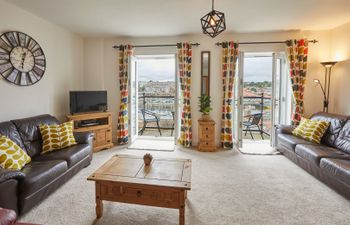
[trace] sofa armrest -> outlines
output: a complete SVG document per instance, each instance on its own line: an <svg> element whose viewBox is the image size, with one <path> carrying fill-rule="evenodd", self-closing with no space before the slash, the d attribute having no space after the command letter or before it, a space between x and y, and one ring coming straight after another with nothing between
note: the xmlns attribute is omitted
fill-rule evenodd
<svg viewBox="0 0 350 225"><path fill-rule="evenodd" d="M74 132L74 137L77 143L80 144L91 144L92 146L94 134L91 132Z"/></svg>
<svg viewBox="0 0 350 225"><path fill-rule="evenodd" d="M23 172L16 170L9 170L1 168L0 169L0 183L1 183L10 179L21 179L25 177L25 174Z"/></svg>
<svg viewBox="0 0 350 225"><path fill-rule="evenodd" d="M289 125L277 125L276 128L277 134L292 134L292 133L295 128L295 126Z"/></svg>
<svg viewBox="0 0 350 225"><path fill-rule="evenodd" d="M16 212L12 210L8 209L0 208L0 224L3 225L11 225L15 223L17 218Z"/></svg>

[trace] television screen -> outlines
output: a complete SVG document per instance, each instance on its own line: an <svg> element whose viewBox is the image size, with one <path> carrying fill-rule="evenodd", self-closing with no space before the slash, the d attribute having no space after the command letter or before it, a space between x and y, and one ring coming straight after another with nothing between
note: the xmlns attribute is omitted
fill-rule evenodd
<svg viewBox="0 0 350 225"><path fill-rule="evenodd" d="M107 91L70 91L70 112L71 114L87 112L92 112L107 111L108 107L107 106Z"/></svg>

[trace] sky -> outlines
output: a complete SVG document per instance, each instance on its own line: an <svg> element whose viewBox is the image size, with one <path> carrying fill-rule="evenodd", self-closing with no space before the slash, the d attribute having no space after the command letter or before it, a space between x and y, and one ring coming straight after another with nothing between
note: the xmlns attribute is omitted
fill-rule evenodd
<svg viewBox="0 0 350 225"><path fill-rule="evenodd" d="M149 80L158 81L174 81L175 65L175 60L170 58L160 59L154 59L150 58L148 59L144 59L138 60L138 71L139 81L151 81ZM272 81L272 57L255 57L257 58L250 57L245 58L244 73L244 82L253 82Z"/></svg>
<svg viewBox="0 0 350 225"><path fill-rule="evenodd" d="M244 82L255 82L272 81L272 57L258 57L254 58L252 57L248 57L250 58L245 58L244 67L244 79L243 77Z"/></svg>
<svg viewBox="0 0 350 225"><path fill-rule="evenodd" d="M149 80L158 81L175 81L175 60L170 58L165 58L167 59L142 59L137 61L138 69L138 75L139 81L151 81Z"/></svg>

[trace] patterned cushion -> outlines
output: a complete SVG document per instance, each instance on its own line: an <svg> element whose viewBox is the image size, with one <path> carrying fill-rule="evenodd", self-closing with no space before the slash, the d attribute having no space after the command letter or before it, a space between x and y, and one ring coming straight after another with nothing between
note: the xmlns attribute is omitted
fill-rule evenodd
<svg viewBox="0 0 350 225"><path fill-rule="evenodd" d="M40 132L42 136L43 143L42 148L42 154L61 149L69 147L73 145L77 144L73 134L73 121L71 121L58 125L43 125L39 126Z"/></svg>
<svg viewBox="0 0 350 225"><path fill-rule="evenodd" d="M0 164L2 168L9 169L21 170L25 165L31 161L31 159L24 150L23 150L15 143L12 140L5 136L1 136L0 139Z"/></svg>
<svg viewBox="0 0 350 225"><path fill-rule="evenodd" d="M319 144L329 125L329 122L325 121L317 120L312 120L304 118L302 118L299 125L294 129L293 134L293 135L304 139Z"/></svg>

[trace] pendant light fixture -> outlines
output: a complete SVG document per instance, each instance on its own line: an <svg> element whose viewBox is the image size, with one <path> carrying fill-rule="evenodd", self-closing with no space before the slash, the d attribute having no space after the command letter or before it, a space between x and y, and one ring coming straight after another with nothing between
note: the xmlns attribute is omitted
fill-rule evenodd
<svg viewBox="0 0 350 225"><path fill-rule="evenodd" d="M214 0L212 0L212 11L207 14L201 18L201 22L202 28L203 33L208 35L212 37L213 38L222 32L226 29L225 18L224 13L214 10Z"/></svg>

